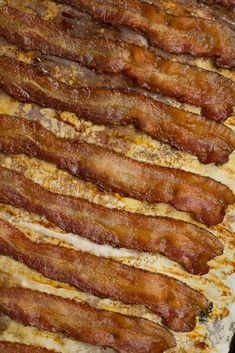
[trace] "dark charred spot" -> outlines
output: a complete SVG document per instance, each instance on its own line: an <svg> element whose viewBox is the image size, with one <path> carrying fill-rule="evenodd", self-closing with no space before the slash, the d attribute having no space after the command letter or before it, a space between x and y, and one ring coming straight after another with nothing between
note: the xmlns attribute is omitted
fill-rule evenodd
<svg viewBox="0 0 235 353"><path fill-rule="evenodd" d="M213 309L213 304L214 303L210 302L207 309L201 311L199 317L199 321L200 323L204 323L207 322L208 317L212 311Z"/></svg>
<svg viewBox="0 0 235 353"><path fill-rule="evenodd" d="M61 14L62 16L67 18L74 19L75 18L71 13L64 11L62 11Z"/></svg>

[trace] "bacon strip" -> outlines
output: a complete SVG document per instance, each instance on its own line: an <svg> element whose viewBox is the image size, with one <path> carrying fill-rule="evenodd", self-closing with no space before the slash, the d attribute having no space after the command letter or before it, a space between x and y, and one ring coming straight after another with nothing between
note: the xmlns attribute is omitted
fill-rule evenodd
<svg viewBox="0 0 235 353"><path fill-rule="evenodd" d="M55 353L55 351L49 350L48 349L39 347L26 345L13 342L6 342L0 341L0 353Z"/></svg>
<svg viewBox="0 0 235 353"><path fill-rule="evenodd" d="M0 220L0 254L9 256L18 261L22 262L31 268L54 280L60 281L71 284L81 290L103 298L109 298L113 300L119 300L127 304L137 304L146 306L155 313L160 315L163 319L164 324L177 331L191 331L195 325L196 316L203 310L208 309L208 303L205 297L185 284L170 277L161 274L153 273L132 267L124 265L120 263L106 258L98 257L92 254L65 248L54 245L38 243L34 243L22 233L7 222Z"/></svg>
<svg viewBox="0 0 235 353"><path fill-rule="evenodd" d="M96 19L103 22L115 25L125 25L143 34L147 37L151 44L155 45L164 50L175 53L184 53L204 57L215 57L217 65L231 68L235 66L235 38L233 30L225 25L221 25L217 22L205 20L205 19L186 16L176 16L170 15L162 9L144 1L136 0L106 0L105 2L98 0L62 0L63 3L74 6L80 10L88 13Z"/></svg>
<svg viewBox="0 0 235 353"><path fill-rule="evenodd" d="M209 269L207 262L216 256L221 255L223 248L220 242L213 236L205 230L185 222L165 217L153 217L110 209L93 204L83 199L77 199L72 197L64 196L50 192L16 172L7 169L1 168L0 173L1 178L0 183L0 198L1 202L8 202L13 205L38 213L45 216L50 220L65 230L79 234L101 244L109 244L116 247L121 247L155 253L160 253L180 263L190 272L194 274L205 274Z"/></svg>
<svg viewBox="0 0 235 353"><path fill-rule="evenodd" d="M90 88L81 87L76 89L62 83L43 73L37 68L27 65L12 58L0 57L0 86L16 98L25 101L37 103L42 105L71 111L76 113L83 118L88 119L98 124L125 125L134 123L138 128L154 138L170 144L179 149L190 152L196 155L201 162L206 164L214 162L220 164L226 162L230 154L235 149L235 135L232 130L221 124L210 121L197 115L186 112L169 106L134 92L128 93L122 90L117 90Z"/></svg>
<svg viewBox="0 0 235 353"><path fill-rule="evenodd" d="M235 149L235 134L231 129L220 123L208 120L202 117L166 105L134 92L128 93L122 90L117 90L97 88L85 88L83 87L73 88L52 78L51 76L40 73L40 71L32 66L24 64L12 58L0 57L0 85L4 90L18 99L24 101L37 103L43 106L62 109L76 113L81 117L92 121L99 124L114 125L125 125L133 123L141 130L145 132L152 137L164 142L166 142L179 149L190 152L196 155L201 162L205 164L215 162L213 163L221 164L227 161L231 152ZM2 117L1 120L4 119L1 124L3 130L6 123L7 118ZM19 130L21 127L17 124ZM14 125L10 127L14 129Z"/></svg>
<svg viewBox="0 0 235 353"><path fill-rule="evenodd" d="M126 195L151 202L168 203L173 205L182 211L191 212L195 219L210 226L222 222L224 217L227 206L235 202L235 197L228 187L220 183L209 178L176 169L150 165L145 163L140 163L131 159L122 160L122 165L117 164L120 162L117 154L117 158L113 158L112 169L111 168L110 160L103 159L99 175L107 180L106 185L107 190L110 184L111 191L115 184L115 189ZM44 212L33 196L35 190L38 189L38 195L41 194L42 198L48 196L49 198L44 206L53 206L52 200L58 198L57 206L59 201L69 203L71 208L78 211L78 217L80 208L79 204L83 205L84 214L87 207L87 213L94 213L93 220L95 220L95 215L102 217L110 212L110 219L112 213L117 217L115 211L104 209L83 200L76 201L74 198L64 197L61 195L49 193L38 185L34 183L18 173L8 169L0 168L0 176L1 174L0 186L6 194L8 201L13 197L13 202L20 202L18 206L21 206L21 200L14 200L14 195L8 194L7 190L14 190L15 193L20 192L29 202L29 207L39 207L40 213ZM94 157L93 162L95 164L102 162ZM20 182L22 184L22 188L17 190ZM5 195L1 194L0 199L4 199ZM121 166L122 173L118 174ZM71 163L65 159L64 163ZM23 194L23 187L24 185L25 190ZM73 159L71 165L73 168ZM102 181L99 185L102 187ZM48 214L49 208L46 212Z"/></svg>
<svg viewBox="0 0 235 353"><path fill-rule="evenodd" d="M191 16L203 18L209 20L215 20L221 23L225 22L228 25L234 27L235 23L235 13L227 8L223 7L215 6L209 6L203 2L199 3L198 0L152 0L153 3L163 9L167 12L172 15L179 16Z"/></svg>
<svg viewBox="0 0 235 353"><path fill-rule="evenodd" d="M0 115L0 150L6 153L13 153L17 154L24 153L32 157L36 157L43 160L54 163L60 168L67 170L72 174L94 183L107 191L117 192L125 196L128 196L153 203L157 202L170 203L179 210L188 211L192 213L196 219L210 225L223 220L223 215L228 204L233 203L235 199L231 191L225 186L211 179L177 169L151 165L130 159L119 154L95 145L71 140L67 140L59 138L36 122L30 121L25 119L4 115ZM194 204L190 206L191 200L194 200ZM213 189L216 188L217 192Z"/></svg>
<svg viewBox="0 0 235 353"><path fill-rule="evenodd" d="M219 4L225 6L234 7L235 5L235 0L202 0L205 2L209 4L214 5Z"/></svg>
<svg viewBox="0 0 235 353"><path fill-rule="evenodd" d="M74 35L80 37L95 36L108 38L116 40L121 40L136 43L137 45L141 37L126 34L129 32L123 31L121 26L116 27L104 24L99 21L97 21L87 13L78 10L73 7L69 9L67 5L61 5L57 7L58 14L51 20L56 23L60 23L64 28ZM170 15L183 17L194 17L219 23L221 26L225 25L233 28L235 24L235 12L228 10L230 9L219 5L211 6L197 0L151 0L151 3L164 12ZM35 13L44 16L46 12L40 13L38 4L33 9Z"/></svg>
<svg viewBox="0 0 235 353"><path fill-rule="evenodd" d="M82 65L91 68L111 73L124 73L137 80L138 84L145 87L169 96L171 96L183 102L190 103L202 108L202 114L212 119L219 120L225 120L232 112L232 106L235 105L235 85L232 81L217 74L193 66L182 64L158 57L151 51L133 44L127 43L122 43L106 39L97 38L76 38L70 35L57 25L49 21L44 20L38 16L30 15L8 6L0 7L0 32L7 40L24 48L33 49L38 49L44 53L59 56L76 61ZM26 100L29 93L23 91ZM22 91L19 87L18 92Z"/></svg>
<svg viewBox="0 0 235 353"><path fill-rule="evenodd" d="M25 325L33 326L48 331L61 333L80 341L104 347L112 348L121 353L128 353L132 352L141 353L161 353L170 348L175 346L175 341L173 335L166 329L150 321L143 319L133 318L116 313L103 310L99 310L91 307L87 304L74 301L28 289L16 288L0 288L0 312Z"/></svg>
<svg viewBox="0 0 235 353"><path fill-rule="evenodd" d="M235 197L230 189L221 183L208 178L178 169L154 166L127 158L121 160L122 163L120 167L120 160L118 154L113 154L112 169L110 159L103 156L102 164L97 170L101 179L99 185L103 187L102 179L106 180L105 185L106 190L112 190L114 189L123 194L150 202L168 203L180 210L189 212L193 215L195 219L209 226L217 224L223 221L225 211L229 205L235 202ZM17 180L22 180L25 184L29 183L32 188L36 188L36 184L31 183L17 173L7 169L1 168L0 172L2 176L1 185L8 184L14 188L17 188ZM71 163L71 168L74 168L73 159L70 161L65 158L64 165ZM93 161L93 166L102 162L94 156ZM28 189L26 188L24 195L27 195ZM15 186L13 183L13 175L15 178ZM63 152L59 149L62 155Z"/></svg>

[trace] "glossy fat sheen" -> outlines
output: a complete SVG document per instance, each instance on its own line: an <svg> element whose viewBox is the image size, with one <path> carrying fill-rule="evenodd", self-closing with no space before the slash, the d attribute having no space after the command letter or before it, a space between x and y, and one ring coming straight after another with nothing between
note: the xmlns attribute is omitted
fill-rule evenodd
<svg viewBox="0 0 235 353"><path fill-rule="evenodd" d="M1 178L0 187L1 194L0 199L1 200L45 216L65 230L79 234L101 244L109 244L116 247L124 247L141 251L156 253L160 253L180 263L189 271L194 274L201 274L206 273L209 269L207 262L216 256L221 254L223 250L221 243L213 236L205 230L185 222L165 217L155 217L147 216L106 208L84 200L52 193L18 173L7 169L1 168L0 173Z"/></svg>
<svg viewBox="0 0 235 353"><path fill-rule="evenodd" d="M69 5L73 5L83 11L87 12L98 20L115 25L126 25L143 34L149 39L150 43L159 47L164 50L175 53L188 53L195 56L215 57L218 66L235 67L235 37L234 32L229 26L219 24L218 22L205 20L205 19L186 16L173 16L158 7L144 1L136 0L106 0L105 2L100 0L63 0L62 2Z"/></svg>
<svg viewBox="0 0 235 353"><path fill-rule="evenodd" d="M2 288L0 291L0 312L7 315L13 319L26 325L34 326L40 329L49 331L62 333L80 341L114 349L122 353L161 353L170 348L175 346L175 341L173 336L169 331L158 325L148 320L129 317L112 312L95 309L86 304L80 303L60 297L26 289L16 288Z"/></svg>
<svg viewBox="0 0 235 353"><path fill-rule="evenodd" d="M104 153L104 149L97 148L95 154L90 155L90 151L84 143L78 152L79 144L68 143L68 150L63 157L63 148L56 146L57 150L61 153L56 155L46 150L44 151L35 143L35 154L47 160L53 161L60 167L67 169L76 175L82 174L85 179L95 181L100 186L108 190L120 192L121 194L150 202L164 203L173 205L177 209L183 211L190 212L195 219L209 226L222 222L227 208L231 204L235 202L235 198L231 190L226 186L212 179L178 169L157 166L139 162L128 158L123 158L119 154L108 151ZM2 178L0 181L1 187L7 186L8 188L17 189L17 180L22 180L25 185L28 183L32 190L38 188L42 194L46 195L46 191L38 185L31 182L19 174L7 169L1 168L0 171ZM98 209L94 212L108 213L113 211L97 207L88 203L87 204L88 209ZM72 158L72 151L77 158L77 153L80 152L81 173L76 164L79 160ZM89 157L89 166L83 157ZM72 204L76 203L74 199L68 198ZM86 200L80 200L78 203L86 204ZM28 151L29 155L35 155L30 152L30 147ZM15 178L15 183L10 179ZM27 153L27 147L23 150ZM29 190L26 187L26 195ZM61 196L61 200L67 200ZM57 194L56 198L60 198ZM33 198L30 202L34 202Z"/></svg>
<svg viewBox="0 0 235 353"><path fill-rule="evenodd" d="M149 89L175 98L183 102L192 104L202 108L202 114L214 120L225 120L232 112L232 108L235 103L235 84L230 80L219 75L193 66L182 64L158 57L151 51L133 44L114 41L104 38L76 38L70 35L56 24L33 15L27 14L8 6L4 6L0 8L0 32L7 40L24 48L29 49L37 49L44 53L62 57L73 60L86 67L103 71L109 73L124 73L133 78L137 81L139 85ZM19 97L23 93L27 101L29 92L25 91L18 87ZM63 108L58 104L57 109ZM0 85L4 87L4 82Z"/></svg>
<svg viewBox="0 0 235 353"><path fill-rule="evenodd" d="M74 88L64 84L51 77L49 74L42 73L39 68L25 64L12 58L0 57L0 86L7 92L21 101L32 102L48 107L70 111L75 113L79 116L99 124L114 125L122 125L133 124L138 128L152 137L164 142L168 143L177 148L195 154L202 163L213 163L221 164L227 161L230 154L235 149L235 133L230 129L224 125L164 104L157 101L134 92L128 93L122 90L116 90L97 88Z"/></svg>
<svg viewBox="0 0 235 353"><path fill-rule="evenodd" d="M55 353L55 351L44 349L46 348L35 347L37 346L31 346L23 344L19 344L14 342L1 342L0 340L0 353Z"/></svg>
<svg viewBox="0 0 235 353"><path fill-rule="evenodd" d="M164 324L177 331L188 331L194 328L196 316L203 310L208 309L208 303L205 297L182 282L161 274L153 273L132 267L124 265L118 262L105 258L96 256L86 252L76 251L54 245L38 243L34 243L22 233L8 223L0 219L0 254L12 257L14 259L22 262L33 269L52 279L70 284L81 290L103 298L109 298L115 300L119 300L127 304L137 304L146 306L155 313L160 315L163 319Z"/></svg>

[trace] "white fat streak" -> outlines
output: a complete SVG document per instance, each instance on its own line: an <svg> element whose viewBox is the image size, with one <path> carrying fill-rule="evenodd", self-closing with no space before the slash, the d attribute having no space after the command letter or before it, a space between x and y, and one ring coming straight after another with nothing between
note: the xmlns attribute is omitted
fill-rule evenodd
<svg viewBox="0 0 235 353"><path fill-rule="evenodd" d="M78 250L90 252L98 256L115 257L120 257L139 256L136 252L122 248L120 249L116 249L108 245L100 245L93 242L79 235L71 233L58 232L47 228L35 223L31 223L23 221L18 221L17 224L18 226L22 226L30 230L35 231L50 238L54 238L65 241L67 243L71 244L74 248ZM11 217L7 212L0 212L0 217L7 221L10 221Z"/></svg>
<svg viewBox="0 0 235 353"><path fill-rule="evenodd" d="M50 230L44 227L37 224L32 224L24 221L20 221L18 226L24 226L24 227L35 231L48 237L53 237L64 241L69 243L76 249L84 251L91 252L98 256L104 256L108 257L113 256L117 257L124 256L134 256L135 254L134 252L124 249L115 249L108 245L100 245L92 242L87 239L75 234L69 233L60 233L53 230Z"/></svg>
<svg viewBox="0 0 235 353"><path fill-rule="evenodd" d="M52 349L56 352L69 353L113 353L114 351L110 349L105 349L101 348L88 344L76 341L59 334L44 331L28 326L26 327L6 317L1 317L0 322L7 324L7 330L1 333L0 334L0 340L14 342L22 343L30 345L40 346L48 349Z"/></svg>

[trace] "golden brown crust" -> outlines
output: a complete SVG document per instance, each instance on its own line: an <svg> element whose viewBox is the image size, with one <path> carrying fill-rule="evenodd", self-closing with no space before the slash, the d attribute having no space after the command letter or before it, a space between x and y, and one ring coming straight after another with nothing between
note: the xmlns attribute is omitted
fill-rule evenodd
<svg viewBox="0 0 235 353"><path fill-rule="evenodd" d="M183 283L167 276L157 273L153 273L125 265L115 261L83 252L65 248L54 245L33 242L21 232L8 223L0 219L0 254L9 256L18 261L22 262L31 268L54 280L68 283L81 290L103 298L109 298L113 300L119 300L127 304L135 304L147 306L150 310L159 315L163 318L163 322L171 328L178 331L188 331L193 329L196 317L203 310L208 309L208 303L206 299L202 294Z"/></svg>
<svg viewBox="0 0 235 353"><path fill-rule="evenodd" d="M21 344L13 342L6 342L0 341L0 353L55 353L55 351L49 350L48 349L29 345Z"/></svg>
<svg viewBox="0 0 235 353"><path fill-rule="evenodd" d="M235 103L235 85L232 81L212 72L188 65L182 64L158 57L151 51L133 44L120 42L99 38L76 38L70 35L57 25L43 19L37 16L30 15L8 6L4 6L0 8L0 32L5 38L11 42L19 45L24 48L41 50L44 53L62 57L76 61L86 67L110 73L123 73L135 79L139 85L144 87L178 99L180 101L198 106L202 108L202 114L214 120L225 120L232 112L232 108ZM27 100L27 92L23 92L25 96Z"/></svg>
<svg viewBox="0 0 235 353"><path fill-rule="evenodd" d="M126 25L143 34L147 37L151 44L155 45L164 50L175 53L184 53L202 57L215 57L218 65L233 68L235 65L235 37L234 32L231 28L214 21L210 21L200 18L185 16L176 16L170 15L162 9L149 3L138 0L106 0L105 2L98 0L63 0L63 3L77 7L78 9L86 12L100 21L114 25Z"/></svg>
<svg viewBox="0 0 235 353"><path fill-rule="evenodd" d="M110 347L121 353L130 353L134 352L139 353L161 353L170 348L175 346L175 341L173 335L168 331L159 325L144 319L133 318L112 312L95 309L84 303L80 303L60 297L39 292L28 289L16 288L0 288L0 312L5 314L13 319L26 325L34 326L40 329L49 331L62 333L68 336L81 341L104 347Z"/></svg>
<svg viewBox="0 0 235 353"><path fill-rule="evenodd" d="M194 274L201 274L206 273L209 269L207 262L216 256L221 254L223 250L221 243L211 234L203 229L182 221L164 217L157 217L145 216L117 210L112 210L87 202L86 200L63 196L56 194L50 192L16 172L1 168L0 172L2 183L0 181L1 200L37 213L42 214L65 230L79 234L101 244L109 244L116 247L124 247L141 251L156 253L160 253L180 263L190 272ZM39 202L35 202L37 198Z"/></svg>
<svg viewBox="0 0 235 353"><path fill-rule="evenodd" d="M0 57L0 86L7 92L16 98L23 101L32 102L43 106L66 110L76 113L81 117L92 121L99 124L114 125L122 125L133 124L138 128L152 137L169 144L181 150L194 153L203 164L212 163L221 164L227 161L230 154L235 148L235 133L223 124L208 120L197 115L180 110L134 92L126 92L123 90L117 90L97 88L86 88L82 87L74 88L64 84L54 79L49 75L41 72L40 69L31 65L27 65L12 58Z"/></svg>

